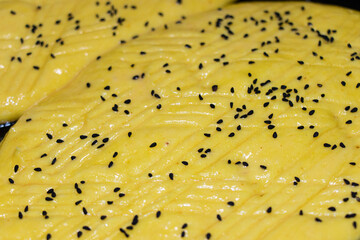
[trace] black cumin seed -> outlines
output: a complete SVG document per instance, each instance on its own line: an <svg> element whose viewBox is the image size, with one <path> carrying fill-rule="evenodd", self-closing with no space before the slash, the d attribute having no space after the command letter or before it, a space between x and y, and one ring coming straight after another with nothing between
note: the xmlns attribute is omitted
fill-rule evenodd
<svg viewBox="0 0 360 240"><path fill-rule="evenodd" d="M330 211L334 211L332 212L336 211L336 208L334 207L329 207L328 210Z"/></svg>
<svg viewBox="0 0 360 240"><path fill-rule="evenodd" d="M120 228L120 232L124 234L127 239L129 236L129 234L122 228Z"/></svg>
<svg viewBox="0 0 360 240"><path fill-rule="evenodd" d="M156 214L156 218L159 218L161 215L161 211L157 211Z"/></svg>
<svg viewBox="0 0 360 240"><path fill-rule="evenodd" d="M80 135L80 139L82 139L82 140L87 138L87 136L85 135Z"/></svg>
<svg viewBox="0 0 360 240"><path fill-rule="evenodd" d="M315 220L317 222L322 222L322 220L321 219L316 217Z"/></svg>
<svg viewBox="0 0 360 240"><path fill-rule="evenodd" d="M227 204L230 206L234 206L236 204L232 201L228 201Z"/></svg>
<svg viewBox="0 0 360 240"><path fill-rule="evenodd" d="M138 222L138 215L135 215L133 219L131 224L135 226Z"/></svg>
<svg viewBox="0 0 360 240"><path fill-rule="evenodd" d="M82 209L84 215L87 215L88 213L88 212L84 206Z"/></svg>
<svg viewBox="0 0 360 240"><path fill-rule="evenodd" d="M346 214L345 217L346 218L352 218L356 217L356 213L348 213L350 214Z"/></svg>
<svg viewBox="0 0 360 240"><path fill-rule="evenodd" d="M270 208L267 208L266 212L269 213L273 212L272 211L272 207L268 207Z"/></svg>
<svg viewBox="0 0 360 240"><path fill-rule="evenodd" d="M91 231L91 228L87 226L83 226L82 228L87 231Z"/></svg>
<svg viewBox="0 0 360 240"><path fill-rule="evenodd" d="M112 108L112 109L114 112L118 112L118 106L119 105L115 104L114 105Z"/></svg>

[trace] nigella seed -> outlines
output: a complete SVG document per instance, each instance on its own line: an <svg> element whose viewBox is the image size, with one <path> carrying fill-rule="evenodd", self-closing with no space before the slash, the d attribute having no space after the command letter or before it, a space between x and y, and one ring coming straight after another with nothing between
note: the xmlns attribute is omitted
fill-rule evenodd
<svg viewBox="0 0 360 240"><path fill-rule="evenodd" d="M269 213L273 212L272 211L272 207L268 207L270 208L267 208L266 212Z"/></svg>
<svg viewBox="0 0 360 240"><path fill-rule="evenodd" d="M108 168L111 168L113 165L113 161L110 161L108 165Z"/></svg>
<svg viewBox="0 0 360 240"><path fill-rule="evenodd" d="M236 204L232 201L228 201L227 204L230 206L234 206Z"/></svg>
<svg viewBox="0 0 360 240"><path fill-rule="evenodd" d="M87 209L84 207L82 209L84 215L87 215L88 213Z"/></svg>

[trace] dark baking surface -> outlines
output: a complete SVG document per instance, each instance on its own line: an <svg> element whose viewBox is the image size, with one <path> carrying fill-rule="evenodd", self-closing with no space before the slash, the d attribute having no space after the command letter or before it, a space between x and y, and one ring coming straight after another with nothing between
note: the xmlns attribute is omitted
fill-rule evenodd
<svg viewBox="0 0 360 240"><path fill-rule="evenodd" d="M15 124L15 122L6 122L8 123L0 124L0 142L1 142L5 135L9 130L11 126Z"/></svg>
<svg viewBox="0 0 360 240"><path fill-rule="evenodd" d="M313 0L311 1L303 1L306 2L315 2L320 3L331 4L344 7L353 9L358 10L360 11L360 2L358 1L352 1L344 0L340 1L334 0L326 0L328 1L322 0L324 1L318 0ZM14 122L7 122L9 123L0 124L0 141L4 138L5 134L9 131L10 127L16 123ZM243 2L247 2L258 1L256 0L235 0L235 2L239 2L237 3ZM283 1L286 2L286 1L287 0ZM267 0L262 0L265 1Z"/></svg>
<svg viewBox="0 0 360 240"><path fill-rule="evenodd" d="M335 0L331 1L332 0L324 1L318 1L314 0L316 1L309 1L311 2L315 2L322 3L331 4L339 6L341 6L353 9L358 10L360 11L360 2L358 0L356 1L350 1L346 0L338 1Z"/></svg>
<svg viewBox="0 0 360 240"><path fill-rule="evenodd" d="M314 2L319 3L330 4L344 7L352 9L359 10L360 12L360 2L359 0L355 1L341 0L343 1L335 0L307 0L302 2ZM254 2L259 0L236 0L234 1L239 3L243 2ZM281 1L285 2L288 0L260 0L263 1ZM295 1L297 0L293 0Z"/></svg>

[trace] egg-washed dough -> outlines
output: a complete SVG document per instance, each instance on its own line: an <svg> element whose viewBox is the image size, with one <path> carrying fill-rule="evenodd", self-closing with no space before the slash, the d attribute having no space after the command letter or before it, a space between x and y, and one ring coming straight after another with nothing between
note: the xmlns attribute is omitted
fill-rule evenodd
<svg viewBox="0 0 360 240"><path fill-rule="evenodd" d="M186 0L118 0L114 1L102 0L31 0L23 1L17 0L7 1L1 0L0 5L0 15L3 19L0 23L0 123L15 120L27 109L56 90L64 86L76 76L80 70L90 62L100 55L120 44L121 41L127 41L146 32L165 28L167 24L182 20L192 14L202 12L222 6L231 0L202 0L198 1Z"/></svg>
<svg viewBox="0 0 360 240"><path fill-rule="evenodd" d="M290 3L244 3L186 19L180 24L169 24L168 29L149 34L120 46L111 53L92 63L69 85L24 114L10 131L2 143L0 154L0 238L15 239L126 239L203 239L309 239L354 240L360 237L360 206L358 194L360 181L359 96L359 53L360 41L359 12L341 8L308 3L294 2Z"/></svg>

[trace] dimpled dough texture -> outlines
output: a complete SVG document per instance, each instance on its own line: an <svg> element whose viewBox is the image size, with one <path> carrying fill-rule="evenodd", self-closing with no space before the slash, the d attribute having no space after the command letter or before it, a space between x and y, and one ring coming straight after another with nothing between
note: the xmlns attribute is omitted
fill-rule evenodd
<svg viewBox="0 0 360 240"><path fill-rule="evenodd" d="M179 24L169 24L167 29L148 34L127 42L88 66L67 86L25 113L11 129L2 144L0 154L0 238L17 239L179 239L183 237L189 239L309 239L354 240L360 237L359 214L360 153L359 86L360 79L359 62L360 33L358 12L335 7L306 3L247 3L234 5L188 18Z"/></svg>

